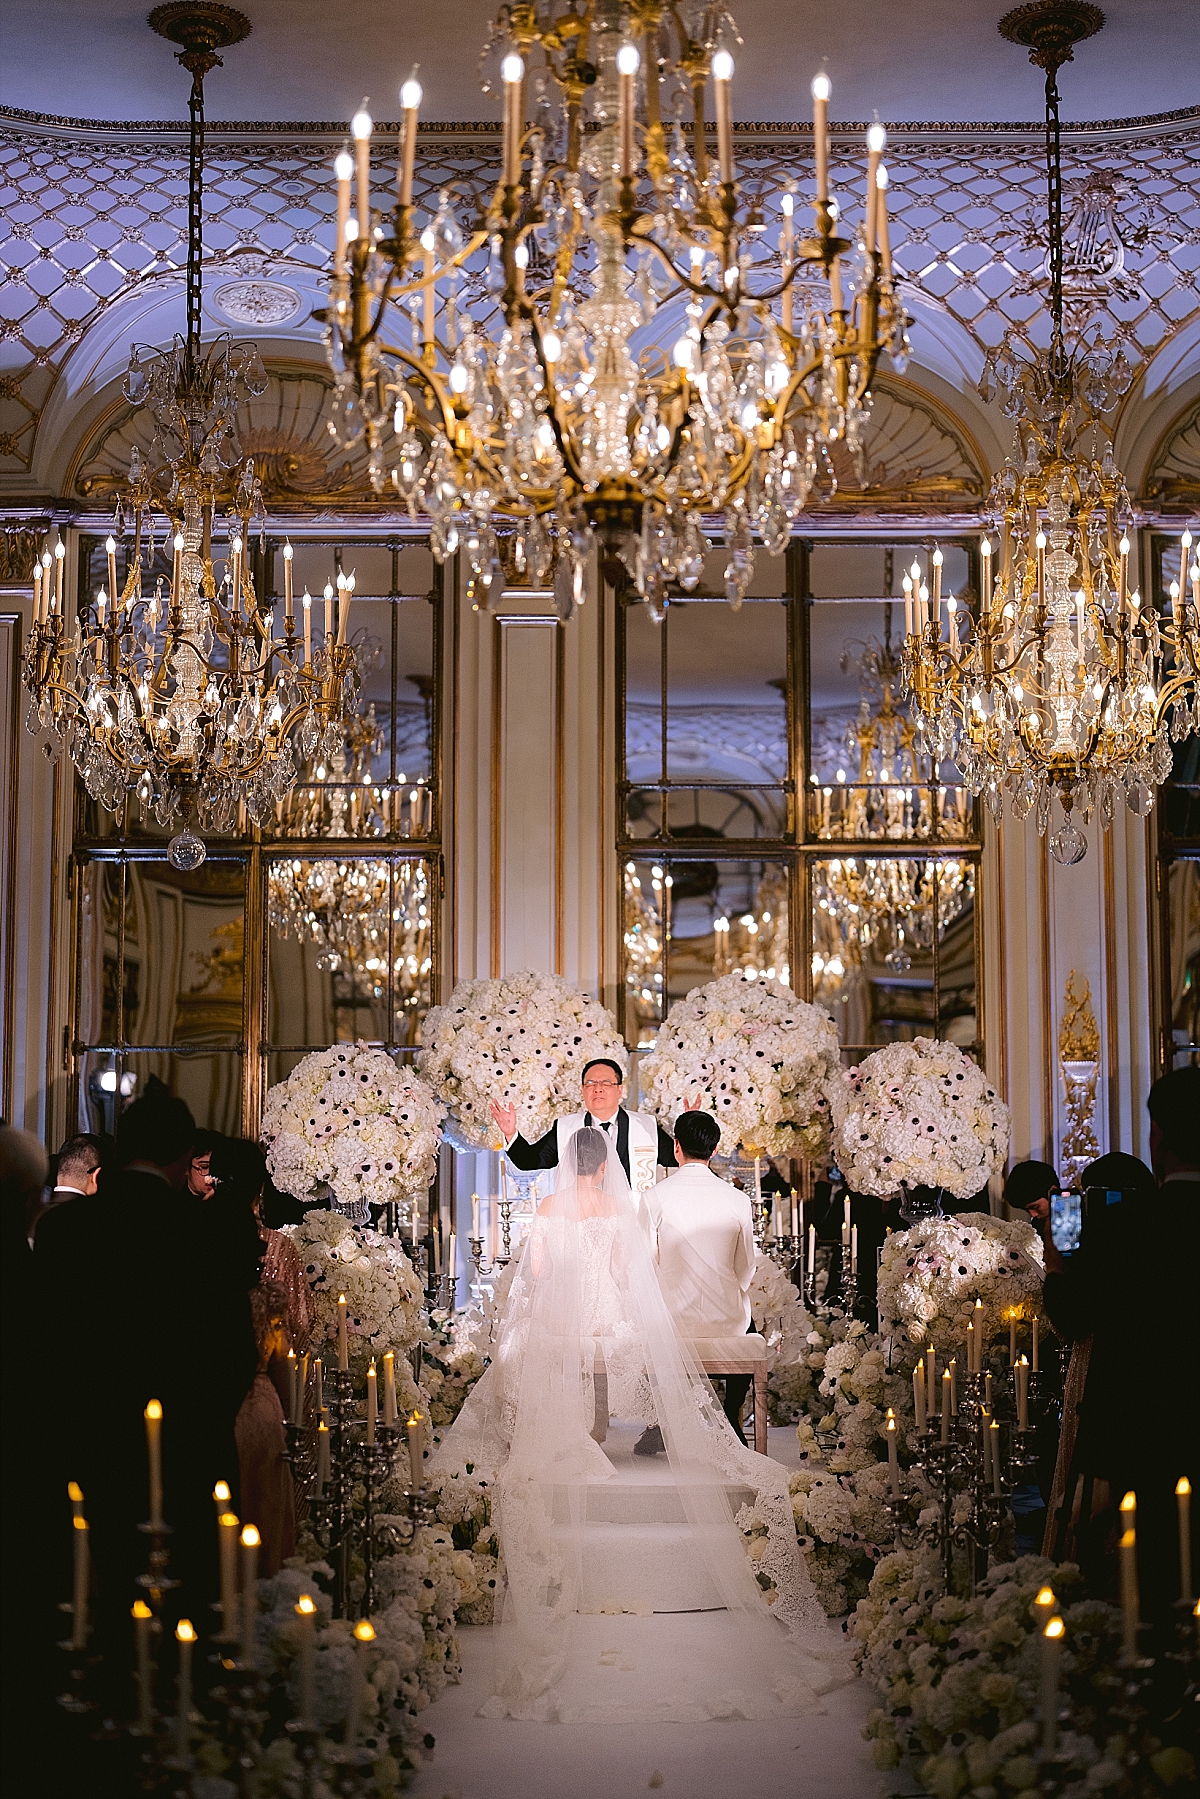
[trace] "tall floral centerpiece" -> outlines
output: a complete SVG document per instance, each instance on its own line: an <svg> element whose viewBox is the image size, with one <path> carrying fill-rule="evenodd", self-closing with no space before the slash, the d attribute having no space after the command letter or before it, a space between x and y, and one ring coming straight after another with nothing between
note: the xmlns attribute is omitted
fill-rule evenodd
<svg viewBox="0 0 1200 1799"><path fill-rule="evenodd" d="M490 1112L491 1102L516 1106L518 1130L529 1141L544 1135L556 1119L580 1107L580 1077L587 1062L599 1056L613 1059L624 1069L629 1061L626 1048L609 1010L558 976L526 970L497 980L460 982L446 1005L430 1009L422 1027L418 1069L451 1116L446 1135L459 1148L471 1150L500 1147Z"/></svg>
<svg viewBox="0 0 1200 1799"><path fill-rule="evenodd" d="M919 1037L912 1041L893 1043L869 1055L832 1088L834 1120L833 1153L851 1190L881 1197L903 1196L902 1215L911 1220L942 1211L941 1192L965 1200L980 1193L991 1176L1004 1168L1011 1116L977 1065L952 1043Z"/></svg>
<svg viewBox="0 0 1200 1799"><path fill-rule="evenodd" d="M395 1063L388 1054L361 1043L337 1045L304 1058L284 1081L268 1090L263 1112L262 1138L272 1179L282 1191L315 1204L331 1200L341 1214L357 1223L367 1223L369 1205L382 1205L427 1190L433 1181L444 1107L423 1079Z"/></svg>
<svg viewBox="0 0 1200 1799"><path fill-rule="evenodd" d="M818 1158L828 1150L830 1134L830 1085L839 1078L838 1032L826 1011L801 1000L781 982L746 980L741 973L731 973L698 987L671 1007L651 1052L640 1065L641 1104L669 1125L695 1099L721 1123L720 1153L732 1154L740 1144L749 1155Z"/></svg>
<svg viewBox="0 0 1200 1799"><path fill-rule="evenodd" d="M328 1357L337 1338L338 1296L346 1296L349 1361L358 1386L363 1384L370 1360L380 1363L387 1350L394 1351L398 1402L404 1409L422 1402L410 1373L408 1354L428 1332L422 1317L423 1295L421 1281L398 1239L352 1223L337 1210L312 1210L299 1224L285 1227L298 1252L313 1299L313 1352Z"/></svg>

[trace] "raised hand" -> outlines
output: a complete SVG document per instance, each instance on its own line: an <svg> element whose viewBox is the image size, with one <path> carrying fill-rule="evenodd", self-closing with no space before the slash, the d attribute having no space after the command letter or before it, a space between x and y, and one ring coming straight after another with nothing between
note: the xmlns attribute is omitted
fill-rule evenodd
<svg viewBox="0 0 1200 1799"><path fill-rule="evenodd" d="M493 1101L490 1105L491 1116L503 1135L506 1142L513 1138L517 1133L517 1118L515 1105L502 1106Z"/></svg>
<svg viewBox="0 0 1200 1799"><path fill-rule="evenodd" d="M684 1110L688 1112L698 1110L701 1106L703 1095L698 1093L694 1098L684 1100Z"/></svg>

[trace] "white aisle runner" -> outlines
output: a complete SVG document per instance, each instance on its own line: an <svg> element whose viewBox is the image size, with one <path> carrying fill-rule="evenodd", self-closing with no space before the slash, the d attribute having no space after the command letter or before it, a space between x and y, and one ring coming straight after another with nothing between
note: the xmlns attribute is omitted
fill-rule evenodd
<svg viewBox="0 0 1200 1799"><path fill-rule="evenodd" d="M647 1724L548 1724L483 1720L474 1715L491 1690L492 1658L491 1630L477 1627L462 1630L463 1682L448 1691L420 1720L436 1738L436 1750L413 1786L415 1799L617 1799L659 1790L665 1799L877 1799L881 1787L860 1727L874 1700L871 1688L857 1679L825 1695L820 1713L780 1722L733 1720ZM629 1452L637 1432L615 1425L606 1448L618 1474L603 1515L624 1539L625 1554L602 1555L606 1574L634 1561L643 1576L654 1552L653 1538L669 1529L669 1519L659 1518L655 1492L669 1483L661 1459L633 1458ZM661 1610L653 1619L623 1619L623 1629L654 1634L654 1650L677 1666L702 1659L720 1616ZM786 1461L795 1437L791 1431L771 1432L773 1454ZM617 1620L597 1616L586 1628L618 1637ZM840 1625L830 1624L831 1643L841 1640ZM618 1672L605 1654L609 1681ZM670 1606L674 1593L655 1596Z"/></svg>

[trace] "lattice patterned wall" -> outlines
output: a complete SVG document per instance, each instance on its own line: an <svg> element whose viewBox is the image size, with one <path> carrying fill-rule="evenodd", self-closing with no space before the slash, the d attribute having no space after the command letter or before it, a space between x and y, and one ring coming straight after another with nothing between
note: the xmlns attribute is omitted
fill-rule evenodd
<svg viewBox="0 0 1200 1799"><path fill-rule="evenodd" d="M0 475L19 476L32 467L39 421L67 360L107 311L151 284L177 284L185 247L186 145L178 126L92 127L0 111L0 213L8 230L0 255ZM896 260L914 308L941 313L976 366L1009 329L1043 333L1043 148L1037 128L891 127L888 157ZM1200 108L1187 115L1064 132L1064 172L1068 187L1068 283L1074 297L1141 367L1175 335L1200 327ZM210 127L206 182L206 240L213 271L315 283L331 252L333 199L329 161L343 128ZM492 127L423 129L416 182L417 204L434 210L440 188L453 184L468 220L497 177L498 140ZM790 178L811 191L811 138L803 128L741 127L738 152L743 183L772 193ZM857 217L864 164L858 131L837 136L831 161L835 185ZM477 274L468 284L467 303L486 303Z"/></svg>

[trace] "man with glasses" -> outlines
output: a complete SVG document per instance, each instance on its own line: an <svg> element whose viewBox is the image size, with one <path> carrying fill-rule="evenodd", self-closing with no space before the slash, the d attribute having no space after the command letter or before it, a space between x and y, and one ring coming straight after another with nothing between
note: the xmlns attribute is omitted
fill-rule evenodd
<svg viewBox="0 0 1200 1799"><path fill-rule="evenodd" d="M646 1193L656 1183L657 1167L676 1168L674 1140L649 1114L628 1111L624 1105L624 1071L615 1060L600 1057L585 1065L582 1076L583 1109L558 1120L542 1138L531 1144L517 1133L516 1106L491 1104L492 1117L503 1134L506 1152L515 1167L526 1173L557 1167L564 1145L577 1130L586 1127L597 1127L614 1141L616 1152L636 1196Z"/></svg>

